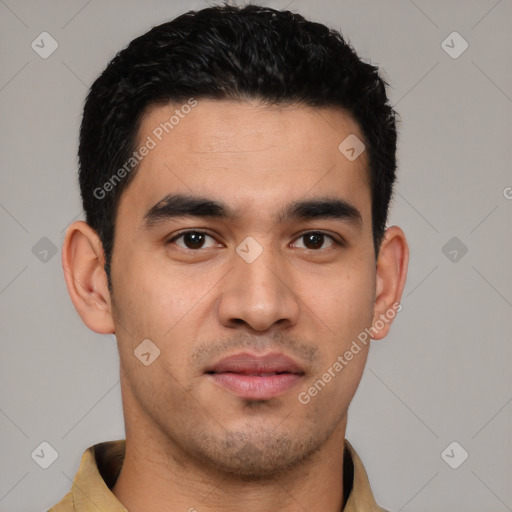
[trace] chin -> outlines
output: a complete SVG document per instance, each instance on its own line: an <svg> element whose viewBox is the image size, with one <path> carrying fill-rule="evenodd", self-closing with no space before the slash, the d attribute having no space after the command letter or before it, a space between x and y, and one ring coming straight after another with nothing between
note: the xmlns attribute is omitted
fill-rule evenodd
<svg viewBox="0 0 512 512"><path fill-rule="evenodd" d="M209 435L199 437L201 443L195 443L194 449L196 457L202 465L207 464L214 471L244 481L257 481L274 479L279 475L290 471L299 467L316 453L324 445L327 436L320 438L318 431L294 433L278 431L279 423L258 422L257 426L249 426L245 429L235 430L224 430L217 439Z"/></svg>

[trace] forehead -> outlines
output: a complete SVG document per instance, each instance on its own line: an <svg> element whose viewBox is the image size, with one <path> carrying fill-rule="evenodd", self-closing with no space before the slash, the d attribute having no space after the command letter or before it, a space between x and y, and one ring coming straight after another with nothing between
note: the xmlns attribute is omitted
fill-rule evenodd
<svg viewBox="0 0 512 512"><path fill-rule="evenodd" d="M120 210L126 201L136 208L148 208L170 193L186 193L223 200L238 214L252 209L266 211L281 209L282 204L305 197L322 196L339 196L353 203L359 203L358 208L369 213L370 195L366 151L352 162L338 147L350 136L362 141L363 136L356 122L340 109L307 107L298 104L269 106L256 101L220 101L200 99L194 103L172 104L152 106L143 117L138 132L137 149L145 145L151 148L141 160L134 179L121 197Z"/></svg>
<svg viewBox="0 0 512 512"><path fill-rule="evenodd" d="M257 100L245 101L237 101L201 99L194 100L195 106L190 107L190 102L153 106L148 109L142 118L138 133L139 143L143 143L146 136L151 136L157 145L165 146L178 153L210 153L237 152L240 158L244 158L244 154L260 151L279 154L286 153L289 160L294 160L294 153L299 159L302 152L310 152L312 158L328 150L328 154L339 147L341 135L353 134L362 140L363 136L358 125L348 113L336 108L315 108L299 104L282 105L266 105Z"/></svg>

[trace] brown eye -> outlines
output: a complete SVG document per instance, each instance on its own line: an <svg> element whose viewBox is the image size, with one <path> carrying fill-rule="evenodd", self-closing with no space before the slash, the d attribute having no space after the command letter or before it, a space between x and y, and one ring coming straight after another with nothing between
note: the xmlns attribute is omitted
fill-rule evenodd
<svg viewBox="0 0 512 512"><path fill-rule="evenodd" d="M321 232L310 232L304 234L300 236L297 240L303 240L303 248L313 250L318 250L324 248L328 248L337 243L332 236L326 234ZM322 247L326 239L329 239L330 243L327 247ZM298 246L295 243L294 246Z"/></svg>
<svg viewBox="0 0 512 512"><path fill-rule="evenodd" d="M205 248L205 241L208 239L215 240L211 236L204 232L196 231L188 231L180 234L171 239L168 243L176 243L177 240L182 239L182 244L177 243L176 245L185 249L195 250ZM215 246L215 244L208 246L211 247Z"/></svg>

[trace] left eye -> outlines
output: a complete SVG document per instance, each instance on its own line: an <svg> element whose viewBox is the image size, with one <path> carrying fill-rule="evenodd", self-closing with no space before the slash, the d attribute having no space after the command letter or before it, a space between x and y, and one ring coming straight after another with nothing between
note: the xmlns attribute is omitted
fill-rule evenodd
<svg viewBox="0 0 512 512"><path fill-rule="evenodd" d="M331 236L321 232L308 232L300 236L297 240L305 240L305 244L310 246L298 247L300 248L311 249L315 250L320 249L324 242L326 238L330 240L330 245L327 247L330 247L338 242Z"/></svg>

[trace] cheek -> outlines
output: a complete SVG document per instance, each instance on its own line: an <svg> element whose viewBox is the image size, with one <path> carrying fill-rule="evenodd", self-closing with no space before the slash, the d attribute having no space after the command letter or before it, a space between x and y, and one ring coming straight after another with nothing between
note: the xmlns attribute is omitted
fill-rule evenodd
<svg viewBox="0 0 512 512"><path fill-rule="evenodd" d="M178 279L179 273L171 272L166 267L157 266L143 251L137 252L132 251L126 252L115 261L115 266L112 273L114 294L120 321L124 322L131 327L130 332L131 336L162 338L170 331L177 322L187 314L193 306L192 300L189 296L187 284Z"/></svg>
<svg viewBox="0 0 512 512"><path fill-rule="evenodd" d="M189 364L187 358L200 321L197 317L201 309L200 298L204 293L205 285L196 279L192 282L187 279L177 279L178 273L163 269L142 261L137 262L135 258L128 258L120 263L125 273L123 277L118 275L113 281L115 308L116 335L118 339L121 362L126 370L138 373L144 371L146 376L143 380L147 385L149 398L151 386L157 386L161 379L168 382L170 389L185 383L185 371ZM146 368L136 358L137 349L144 340L151 340L154 352L159 354L155 362ZM158 373L150 369L154 366Z"/></svg>
<svg viewBox="0 0 512 512"><path fill-rule="evenodd" d="M322 289L314 293L310 293L307 300L320 320L319 327L326 333L318 336L323 339L319 347L323 352L323 365L315 376L315 382L321 381L315 387L322 388L324 382L326 389L321 391L318 403L324 405L329 403L339 404L331 413L336 416L347 407L353 397L361 379L367 358L370 338L364 339L364 332L371 324L373 315L374 279L372 262L366 260L361 264L353 264L339 267L328 279L324 279ZM315 288L305 287L310 290Z"/></svg>
<svg viewBox="0 0 512 512"><path fill-rule="evenodd" d="M308 279L304 284L303 290L305 290L304 301L324 324L328 332L337 338L337 348L341 349L340 342L345 342L350 338L355 336L371 324L373 313L373 305L375 290L375 283L371 265L367 264L364 269L354 266L343 268L339 267L336 271L327 276L323 276L320 287L315 279Z"/></svg>

